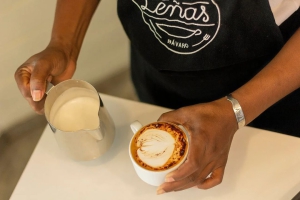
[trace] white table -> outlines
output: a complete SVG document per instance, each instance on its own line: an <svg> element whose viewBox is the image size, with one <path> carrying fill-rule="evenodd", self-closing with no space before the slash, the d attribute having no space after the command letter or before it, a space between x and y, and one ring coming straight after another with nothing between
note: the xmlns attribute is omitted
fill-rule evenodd
<svg viewBox="0 0 300 200"><path fill-rule="evenodd" d="M201 190L193 188L180 192L174 192L156 196L156 187L148 185L140 180L133 169L128 153L128 145L132 134L129 127L130 123L137 119L144 124L157 120L161 113L168 111L168 109L146 104L126 100L105 95L101 95L105 105L114 120L116 127L116 136L112 148L104 155L96 160L84 162L77 162L70 159L63 154L58 147L53 134L48 126L47 126L20 179L12 195L10 200L116 200L120 199L133 200L161 199L184 200L192 199L211 200L217 199L228 200L275 200L280 199L284 200L291 199L300 191L300 138L291 137L276 133L247 127L240 129L236 134L233 141L223 182L218 186L208 190Z"/></svg>

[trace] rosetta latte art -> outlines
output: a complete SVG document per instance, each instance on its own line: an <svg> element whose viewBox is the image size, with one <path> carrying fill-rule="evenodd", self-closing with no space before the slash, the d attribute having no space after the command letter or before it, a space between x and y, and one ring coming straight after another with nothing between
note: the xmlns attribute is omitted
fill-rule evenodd
<svg viewBox="0 0 300 200"><path fill-rule="evenodd" d="M156 167L163 166L169 159L173 153L175 146L175 140L168 132L160 130L151 129L146 131L138 138L138 142L137 145L138 149L137 153L139 157L143 162L152 167Z"/></svg>
<svg viewBox="0 0 300 200"><path fill-rule="evenodd" d="M188 144L185 133L178 127L172 124L164 122L155 122L147 125L138 132L135 136L131 145L131 153L137 164L146 169L156 171L165 170L170 168L176 165L182 161L186 154L188 148Z"/></svg>

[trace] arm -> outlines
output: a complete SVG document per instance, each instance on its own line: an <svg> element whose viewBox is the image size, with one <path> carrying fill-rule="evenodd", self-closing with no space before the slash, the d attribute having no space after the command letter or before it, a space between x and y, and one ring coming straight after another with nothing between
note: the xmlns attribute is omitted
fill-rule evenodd
<svg viewBox="0 0 300 200"><path fill-rule="evenodd" d="M59 46L64 48L67 50L68 54L72 59L76 61L78 57L83 41L85 35L93 15L99 3L99 0L74 0L76 1L68 0L58 0L56 10L54 23L52 33L51 40L49 46Z"/></svg>
<svg viewBox="0 0 300 200"><path fill-rule="evenodd" d="M45 99L44 95L46 88L47 81L56 84L64 80L69 79L73 76L76 68L76 62L88 27L92 17L99 3L99 0L58 0L57 3L54 22L52 32L51 39L48 46L41 52L31 57L16 70L15 75L15 79L20 91L25 98L36 112L42 114Z"/></svg>
<svg viewBox="0 0 300 200"><path fill-rule="evenodd" d="M250 81L246 84L237 90L233 92L233 96L238 99L243 109L245 115L246 123L247 124L253 120L269 107L293 91L300 87L300 28L296 32L284 46L274 59L259 73Z"/></svg>
<svg viewBox="0 0 300 200"><path fill-rule="evenodd" d="M229 151L234 134L238 128L236 120L232 110L232 105L225 97L215 101L186 107L163 114L159 120L166 121L170 121L185 126L191 136L190 153L185 163L177 170L167 175L166 182L158 188L157 193L160 194L166 192L183 190L195 186L202 189L207 189L216 186L222 182ZM298 30L269 64L247 83L232 93L233 97L237 99L241 105L245 114L246 124L249 123L262 113L262 112L288 94L300 87L300 28Z"/></svg>

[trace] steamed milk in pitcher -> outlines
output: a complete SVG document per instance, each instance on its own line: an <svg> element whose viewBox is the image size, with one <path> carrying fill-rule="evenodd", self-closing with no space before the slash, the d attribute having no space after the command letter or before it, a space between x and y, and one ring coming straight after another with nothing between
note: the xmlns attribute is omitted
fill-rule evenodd
<svg viewBox="0 0 300 200"><path fill-rule="evenodd" d="M76 131L86 129L97 129L99 126L99 119L98 115L99 105L99 100L92 96L93 91L83 88L75 87L67 90L60 95L54 103L50 112L50 121L52 125L59 129L63 131ZM70 99L70 96L74 96L71 94L80 94L80 96L76 97Z"/></svg>
<svg viewBox="0 0 300 200"><path fill-rule="evenodd" d="M69 79L60 83L49 90L45 103L45 115L50 127L61 150L74 160L89 160L96 159L107 151L111 147L114 140L115 132L114 123L110 115L104 106L103 102L95 88L90 84L81 80L73 80Z"/></svg>

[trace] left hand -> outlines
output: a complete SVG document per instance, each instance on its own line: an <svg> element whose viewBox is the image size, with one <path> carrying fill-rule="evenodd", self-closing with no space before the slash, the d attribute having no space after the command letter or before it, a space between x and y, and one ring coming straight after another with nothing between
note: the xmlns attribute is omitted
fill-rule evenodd
<svg viewBox="0 0 300 200"><path fill-rule="evenodd" d="M185 107L162 114L158 121L167 121L182 125L186 128L190 135L190 139L189 154L185 163L181 165L178 169L166 176L165 183L158 187L157 194L161 194L167 192L184 190L191 187L196 186L200 189L209 189L221 183L222 181L229 152L231 144L234 134L238 128L236 120L231 103L224 98L212 102L194 105Z"/></svg>

